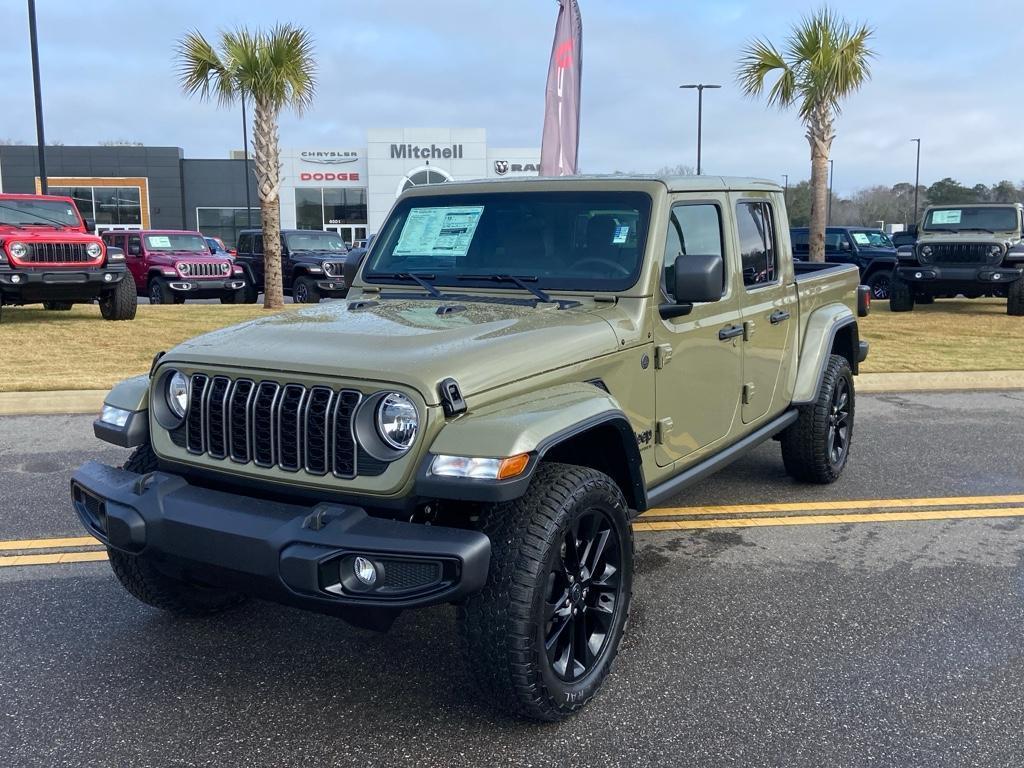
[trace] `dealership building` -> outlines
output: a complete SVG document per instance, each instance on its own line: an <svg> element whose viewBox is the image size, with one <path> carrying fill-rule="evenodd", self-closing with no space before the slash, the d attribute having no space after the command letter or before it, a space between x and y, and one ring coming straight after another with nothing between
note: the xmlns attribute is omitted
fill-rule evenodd
<svg viewBox="0 0 1024 768"><path fill-rule="evenodd" d="M349 242L376 232L397 196L407 187L461 180L536 175L540 156L537 148L490 148L484 129L369 129L364 147L326 146L282 150L281 227L337 231ZM46 165L50 193L72 196L84 218L95 221L98 232L113 228L196 229L234 245L239 230L261 223L256 185L251 173L248 182L252 209L247 211L245 162L240 150L225 159L188 159L179 147L117 146L47 146ZM31 193L40 190L35 146L5 145L0 146L0 193Z"/></svg>

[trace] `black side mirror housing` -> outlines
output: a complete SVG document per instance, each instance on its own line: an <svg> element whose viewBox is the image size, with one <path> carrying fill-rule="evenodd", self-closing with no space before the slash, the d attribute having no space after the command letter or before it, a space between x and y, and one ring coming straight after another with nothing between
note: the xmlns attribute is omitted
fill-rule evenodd
<svg viewBox="0 0 1024 768"><path fill-rule="evenodd" d="M128 245L128 254L132 256L139 256L141 252L140 246L136 245Z"/></svg>
<svg viewBox="0 0 1024 768"><path fill-rule="evenodd" d="M839 252L852 252L853 248L852 244L847 240L841 240L839 244Z"/></svg>
<svg viewBox="0 0 1024 768"><path fill-rule="evenodd" d="M721 255L678 255L674 264L674 293L677 300L672 304L662 304L659 308L660 316L665 319L687 315L692 311L694 304L719 301L722 297L724 280L724 263Z"/></svg>
<svg viewBox="0 0 1024 768"><path fill-rule="evenodd" d="M84 219L83 221L85 228L87 232L95 232L96 224L95 220L91 219Z"/></svg>

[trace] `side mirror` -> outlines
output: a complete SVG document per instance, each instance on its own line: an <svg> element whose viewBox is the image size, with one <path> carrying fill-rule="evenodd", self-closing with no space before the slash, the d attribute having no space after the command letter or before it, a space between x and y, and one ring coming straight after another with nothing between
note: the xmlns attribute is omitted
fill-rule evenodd
<svg viewBox="0 0 1024 768"><path fill-rule="evenodd" d="M719 301L722 297L723 289L724 263L721 255L694 255L679 255L674 262L674 292L676 299L675 304L664 304L659 307L661 317L665 319L687 315L691 312L694 304Z"/></svg>
<svg viewBox="0 0 1024 768"><path fill-rule="evenodd" d="M141 251L140 246L138 245L128 245L128 254L132 256L139 256Z"/></svg>
<svg viewBox="0 0 1024 768"><path fill-rule="evenodd" d="M844 239L839 241L839 252L852 252L853 248L851 242Z"/></svg>
<svg viewBox="0 0 1024 768"><path fill-rule="evenodd" d="M83 220L85 228L88 232L94 232L96 228L96 224L95 220L91 219L85 219Z"/></svg>

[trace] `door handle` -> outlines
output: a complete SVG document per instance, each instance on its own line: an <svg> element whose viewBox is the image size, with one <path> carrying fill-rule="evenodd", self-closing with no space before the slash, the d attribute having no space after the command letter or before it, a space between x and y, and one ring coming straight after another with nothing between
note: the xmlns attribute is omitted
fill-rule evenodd
<svg viewBox="0 0 1024 768"><path fill-rule="evenodd" d="M720 341L727 341L740 336L744 335L744 330L743 326L738 326L734 325L732 326L728 326L720 330L718 336Z"/></svg>
<svg viewBox="0 0 1024 768"><path fill-rule="evenodd" d="M776 325L789 319L791 316L788 311L781 310L777 310L771 314L769 318L771 324Z"/></svg>

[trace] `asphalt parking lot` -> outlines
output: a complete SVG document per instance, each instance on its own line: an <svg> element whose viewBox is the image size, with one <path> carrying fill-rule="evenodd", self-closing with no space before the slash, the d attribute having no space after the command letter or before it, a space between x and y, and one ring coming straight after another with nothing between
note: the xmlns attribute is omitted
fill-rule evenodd
<svg viewBox="0 0 1024 768"><path fill-rule="evenodd" d="M589 709L567 723L540 726L496 717L474 696L454 638L452 610L443 608L402 616L387 636L354 629L338 620L258 602L212 620L175 620L137 603L119 588L104 561L0 567L0 763L19 766L144 765L554 765L1007 766L1024 764L1024 639L1024 460L1021 453L1023 392L868 396L860 398L852 462L840 482L828 488L797 486L786 478L773 442L644 519L637 534L638 570L631 626L612 675ZM0 418L0 542L83 536L65 499L69 470L88 458L117 463L126 454L92 438L89 417ZM9 546L0 558L13 557L24 550ZM51 547L43 554L91 549Z"/></svg>

